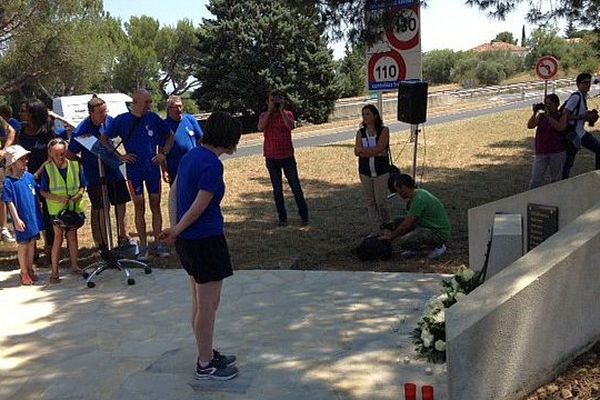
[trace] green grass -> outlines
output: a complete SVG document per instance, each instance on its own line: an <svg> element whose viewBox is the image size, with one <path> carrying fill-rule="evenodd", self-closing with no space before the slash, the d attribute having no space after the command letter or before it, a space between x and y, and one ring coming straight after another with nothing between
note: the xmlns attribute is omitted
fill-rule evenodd
<svg viewBox="0 0 600 400"><path fill-rule="evenodd" d="M222 205L226 223L226 231L235 268L240 269L267 268L297 268L302 269L449 272L468 261L467 209L527 190L533 156L533 130L525 129L530 110L508 112L425 128L420 137L418 179L421 185L439 197L446 206L453 228L453 236L447 256L438 261L392 259L386 262L359 262L352 252L364 236L373 231L373 225L369 220L357 172L357 160L353 153L353 140L320 147L296 149L296 154L301 180L311 215L309 227L301 227L293 197L287 185L285 191L290 225L284 228L276 228L276 215L269 178L262 155L225 161L226 195ZM396 163L402 170L410 173L412 164L412 144L408 144L408 132L392 132L392 151L397 158ZM591 153L584 149L577 157L573 175L593 170L594 162ZM14 246L0 245L1 266L15 268ZM83 255L90 255L92 243L88 225L80 230L80 246ZM176 256L164 260L152 260L154 266L177 267ZM165 186L162 212L167 222L167 190ZM134 230L132 205L128 208L129 230ZM600 106L599 99L592 99L589 108ZM398 212L401 204L395 203L392 209Z"/></svg>

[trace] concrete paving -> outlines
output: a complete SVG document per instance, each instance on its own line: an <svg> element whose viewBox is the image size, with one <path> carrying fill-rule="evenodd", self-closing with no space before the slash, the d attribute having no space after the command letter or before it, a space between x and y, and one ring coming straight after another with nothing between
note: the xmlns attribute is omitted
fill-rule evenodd
<svg viewBox="0 0 600 400"><path fill-rule="evenodd" d="M136 271L136 285L128 286L117 271L108 271L98 279L96 288L88 289L80 278L69 276L59 284L19 287L17 272L0 272L0 399L22 400L119 399L127 400L150 399L262 399L402 399L404 382L434 385L436 400L447 400L446 367L416 359L410 337L427 299L439 292L441 275L425 274L309 271L237 271L233 277L226 280L216 328L216 346L223 352L237 354L240 376L229 382L201 382L194 379L193 370L197 352L189 321L189 297L187 276L180 270L155 270L150 276Z"/></svg>

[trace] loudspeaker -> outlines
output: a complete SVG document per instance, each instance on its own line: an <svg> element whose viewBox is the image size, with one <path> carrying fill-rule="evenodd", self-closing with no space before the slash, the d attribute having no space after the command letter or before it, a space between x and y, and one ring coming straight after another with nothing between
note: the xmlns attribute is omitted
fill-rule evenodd
<svg viewBox="0 0 600 400"><path fill-rule="evenodd" d="M400 81L398 92L398 100L397 119L400 121L412 124L418 124L426 122L428 86L428 82L416 79L408 80Z"/></svg>

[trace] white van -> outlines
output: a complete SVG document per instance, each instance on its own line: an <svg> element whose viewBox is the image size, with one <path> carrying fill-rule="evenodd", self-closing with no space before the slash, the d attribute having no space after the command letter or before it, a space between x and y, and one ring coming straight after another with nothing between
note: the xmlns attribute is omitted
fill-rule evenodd
<svg viewBox="0 0 600 400"><path fill-rule="evenodd" d="M92 98L93 94L88 94L84 95L68 96L54 98L52 106L53 111L63 117L67 120L72 122L75 127L89 115L87 107L88 101ZM113 117L129 111L128 106L133 101L131 97L122 93L102 93L96 95L107 103L108 114ZM58 128L64 127L62 122L57 119L55 123Z"/></svg>

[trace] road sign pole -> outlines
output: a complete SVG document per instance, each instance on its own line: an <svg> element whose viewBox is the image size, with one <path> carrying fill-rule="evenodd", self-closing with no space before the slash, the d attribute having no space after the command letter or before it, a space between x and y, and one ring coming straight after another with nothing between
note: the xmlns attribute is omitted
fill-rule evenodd
<svg viewBox="0 0 600 400"><path fill-rule="evenodd" d="M544 91L544 102L548 93L548 80L545 80Z"/></svg>
<svg viewBox="0 0 600 400"><path fill-rule="evenodd" d="M411 126L411 138L414 138L413 164L412 169L412 177L415 182L416 182L417 157L418 147L418 140L419 126L418 124L414 124L412 125Z"/></svg>
<svg viewBox="0 0 600 400"><path fill-rule="evenodd" d="M377 94L377 107L381 116L385 115L384 114L383 105L383 93L382 91L378 91Z"/></svg>

